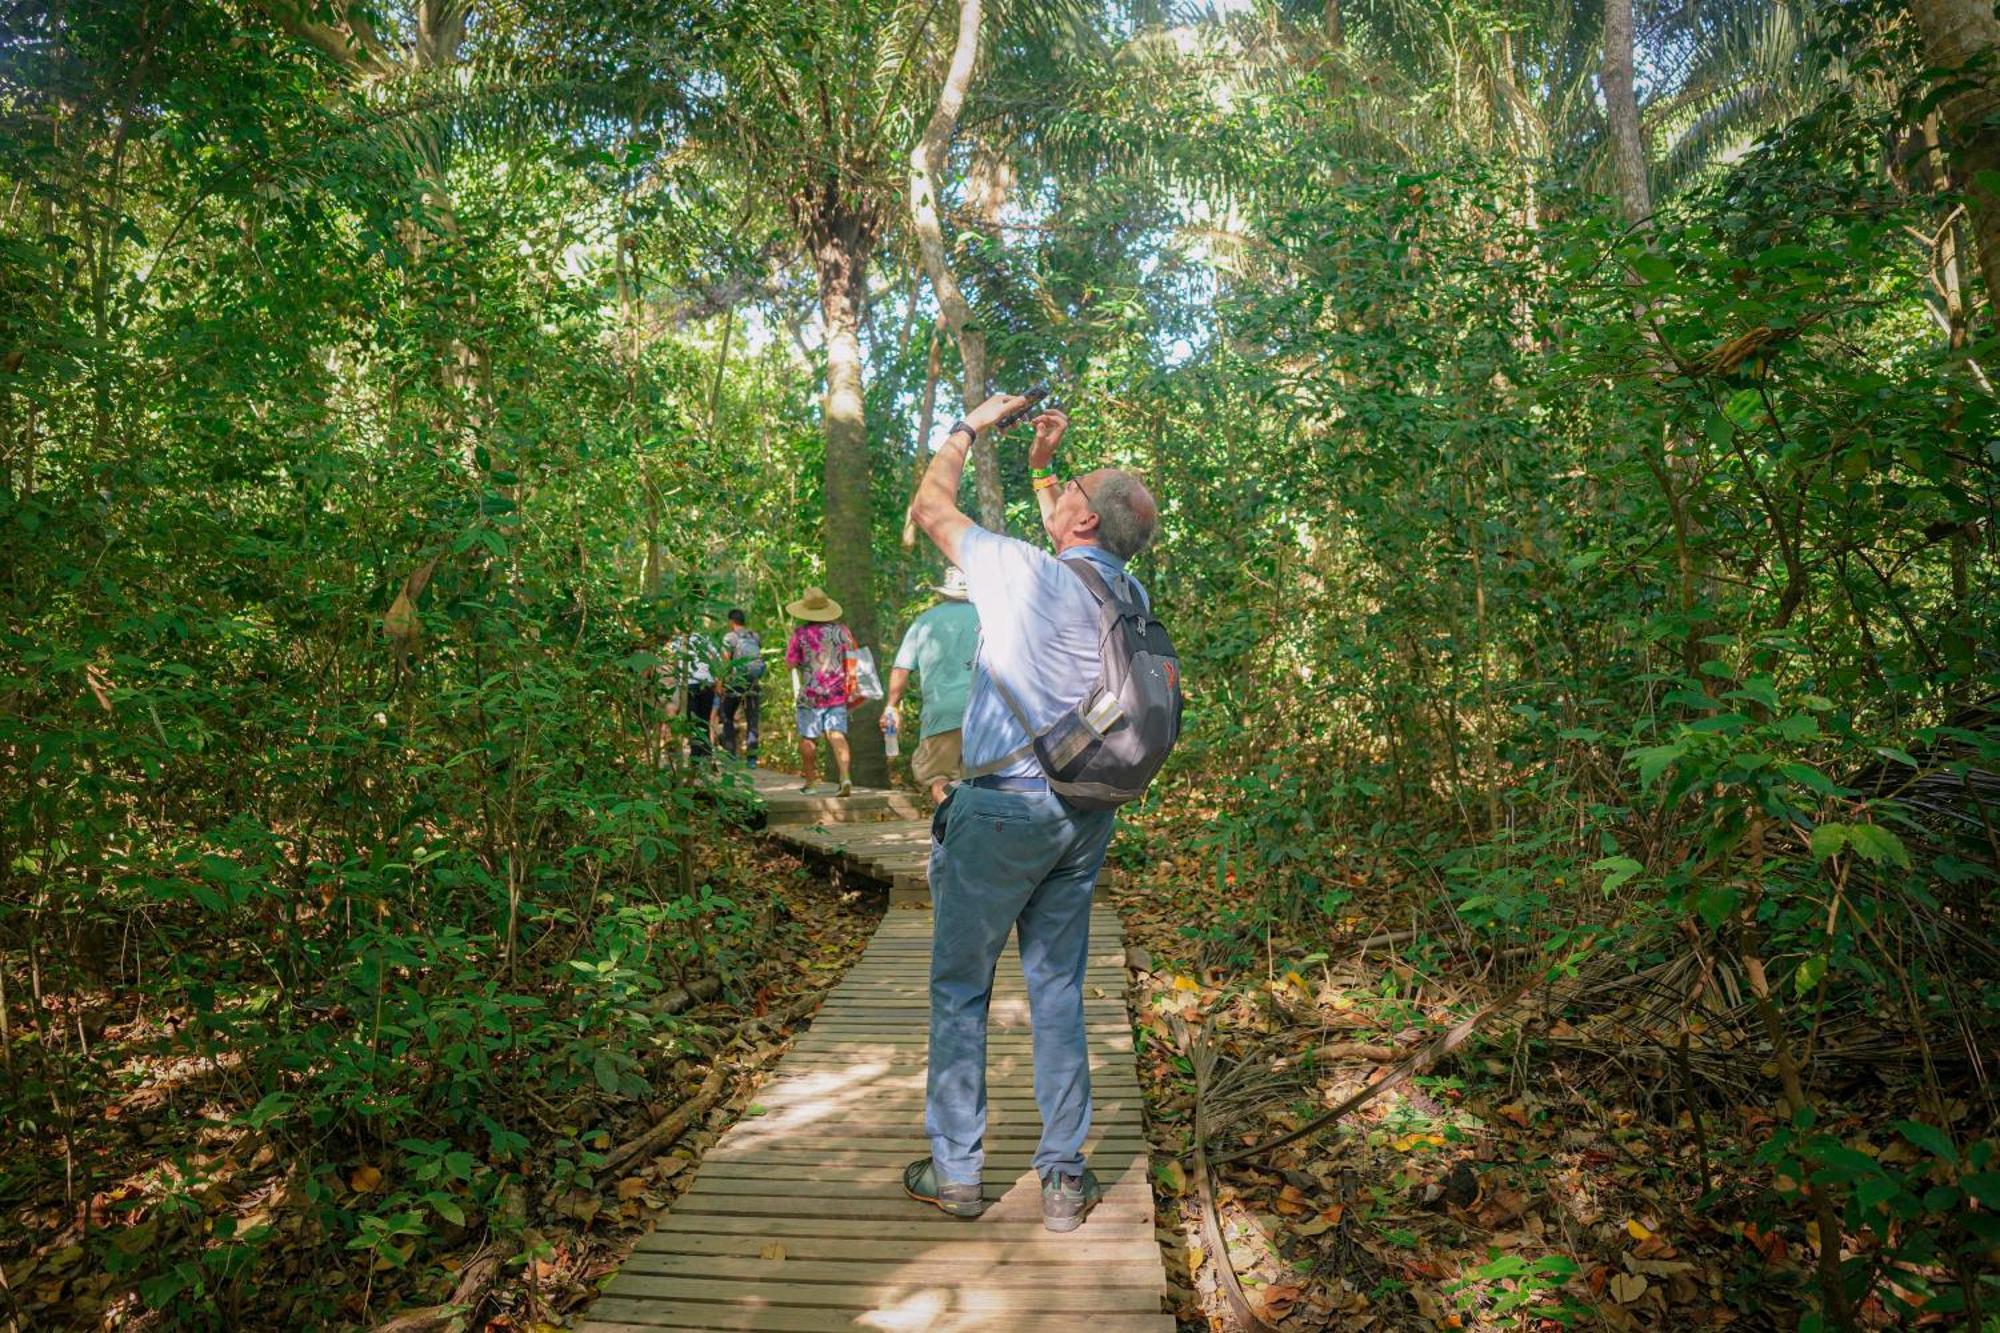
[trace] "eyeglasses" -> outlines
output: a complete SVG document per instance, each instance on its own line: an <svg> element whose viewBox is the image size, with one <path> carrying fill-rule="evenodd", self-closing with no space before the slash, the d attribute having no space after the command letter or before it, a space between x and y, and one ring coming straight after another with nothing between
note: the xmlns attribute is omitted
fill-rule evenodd
<svg viewBox="0 0 2000 1333"><path fill-rule="evenodd" d="M1069 482L1075 485L1090 509L1095 512L1093 498L1078 477L1071 477Z"/></svg>

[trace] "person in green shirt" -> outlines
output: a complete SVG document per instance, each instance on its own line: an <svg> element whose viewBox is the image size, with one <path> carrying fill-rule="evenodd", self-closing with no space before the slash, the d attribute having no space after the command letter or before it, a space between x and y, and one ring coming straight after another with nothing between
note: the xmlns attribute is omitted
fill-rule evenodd
<svg viewBox="0 0 2000 1333"><path fill-rule="evenodd" d="M892 666L881 723L885 731L897 714L912 671L921 676L922 700L919 743L910 763L915 781L929 789L934 803L941 803L947 786L961 775L961 731L979 639L979 615L967 599L967 584L961 571L953 566L935 590L943 600L918 616L904 636Z"/></svg>

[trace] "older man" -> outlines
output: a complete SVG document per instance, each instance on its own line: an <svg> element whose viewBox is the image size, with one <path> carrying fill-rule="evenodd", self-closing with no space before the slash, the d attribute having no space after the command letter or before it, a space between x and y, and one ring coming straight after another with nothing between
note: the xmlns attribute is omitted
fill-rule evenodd
<svg viewBox="0 0 2000 1333"><path fill-rule="evenodd" d="M934 816L930 871L934 916L926 1128L933 1152L904 1170L905 1192L954 1216L975 1217L984 1209L982 1186L987 1012L997 958L1016 927L1033 1023L1036 1097L1044 1128L1033 1163L1041 1180L1045 1228L1073 1231L1102 1194L1083 1157L1091 1099L1082 991L1089 951L1088 926L1093 888L1114 829L1113 811L1079 809L1051 791L1016 709L1035 730L1044 730L1091 689L1101 666L1097 601L1067 562L1088 561L1111 586L1124 579L1141 601L1145 597L1124 567L1153 538L1158 510L1144 484L1123 470L1102 469L1062 482L1051 467L1068 418L1056 411L1036 416L1029 456L1042 521L1055 553L979 528L956 505L965 459L976 432L997 423L1025 400L999 394L956 423L936 452L912 505L913 516L948 561L963 570L983 632L963 725L963 759L967 775Z"/></svg>

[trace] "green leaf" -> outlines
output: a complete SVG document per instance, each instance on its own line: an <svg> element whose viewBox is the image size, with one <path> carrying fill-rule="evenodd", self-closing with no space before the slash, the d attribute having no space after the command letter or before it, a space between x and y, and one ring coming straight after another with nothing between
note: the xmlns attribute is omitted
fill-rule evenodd
<svg viewBox="0 0 2000 1333"><path fill-rule="evenodd" d="M1826 955L1813 955L1802 961L1794 975L1795 989L1801 997L1805 996L1817 985L1826 972L1828 961Z"/></svg>
<svg viewBox="0 0 2000 1333"><path fill-rule="evenodd" d="M1800 713L1787 716L1771 724L1771 730L1788 741L1801 741L1811 739L1819 735L1820 731L1817 719L1809 714Z"/></svg>
<svg viewBox="0 0 2000 1333"><path fill-rule="evenodd" d="M1782 704L1772 680L1767 676L1759 675L1746 680L1738 690L1727 693L1723 697L1727 699L1743 699L1761 704L1774 710Z"/></svg>
<svg viewBox="0 0 2000 1333"><path fill-rule="evenodd" d="M620 1086L618 1070L609 1053L600 1051L594 1056L592 1069L595 1079L601 1089L608 1094L617 1094Z"/></svg>
<svg viewBox="0 0 2000 1333"><path fill-rule="evenodd" d="M1640 782L1642 788L1649 787L1665 769L1685 754L1685 744L1678 742L1642 748L1633 752L1630 756L1636 765Z"/></svg>
<svg viewBox="0 0 2000 1333"><path fill-rule="evenodd" d="M1647 252L1633 256L1629 262L1631 270L1649 284L1657 286L1673 282L1676 276L1676 270L1672 262L1659 254Z"/></svg>
<svg viewBox="0 0 2000 1333"><path fill-rule="evenodd" d="M1778 765L1778 771L1795 783L1823 796L1833 795L1837 789L1830 779L1813 766L1796 762L1785 762Z"/></svg>
<svg viewBox="0 0 2000 1333"><path fill-rule="evenodd" d="M1818 825L1813 831L1810 838L1810 853L1816 861L1825 860L1837 854L1847 845L1850 826L1839 823L1828 822Z"/></svg>
<svg viewBox="0 0 2000 1333"><path fill-rule="evenodd" d="M1894 1128L1907 1140L1936 1158L1952 1163L1958 1162L1958 1153L1948 1134L1940 1128L1926 1123L1906 1120L1897 1122Z"/></svg>
<svg viewBox="0 0 2000 1333"><path fill-rule="evenodd" d="M1850 826L1846 839L1857 855L1870 862L1878 864L1886 862L1904 868L1910 867L1912 863L1907 850L1898 835L1879 825L1868 824Z"/></svg>
<svg viewBox="0 0 2000 1333"><path fill-rule="evenodd" d="M1629 857L1613 856L1604 858L1592 864L1590 869L1608 872L1602 886L1603 891L1607 894L1614 892L1626 882L1643 871L1641 863Z"/></svg>
<svg viewBox="0 0 2000 1333"><path fill-rule="evenodd" d="M1710 928L1719 928L1737 911L1740 901L1740 893L1737 889L1726 886L1704 887L1696 893L1694 901L1695 911Z"/></svg>

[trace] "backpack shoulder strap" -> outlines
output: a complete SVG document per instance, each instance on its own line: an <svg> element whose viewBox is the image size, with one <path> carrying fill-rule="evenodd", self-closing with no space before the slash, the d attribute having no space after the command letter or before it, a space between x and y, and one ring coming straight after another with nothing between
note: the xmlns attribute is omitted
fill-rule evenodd
<svg viewBox="0 0 2000 1333"><path fill-rule="evenodd" d="M1071 560L1059 560L1061 564L1070 569L1082 582L1100 607L1110 607L1122 613L1127 606L1137 606L1136 598L1123 596L1113 588L1102 572L1087 557ZM1121 582L1129 582L1127 578L1121 578Z"/></svg>
<svg viewBox="0 0 2000 1333"><path fill-rule="evenodd" d="M1034 731L1012 694L988 666L988 678L1010 713L1028 738L1025 744L978 768L964 771L962 777L968 779L989 776L1034 753ZM979 634L974 654L975 662L983 649L983 628Z"/></svg>

